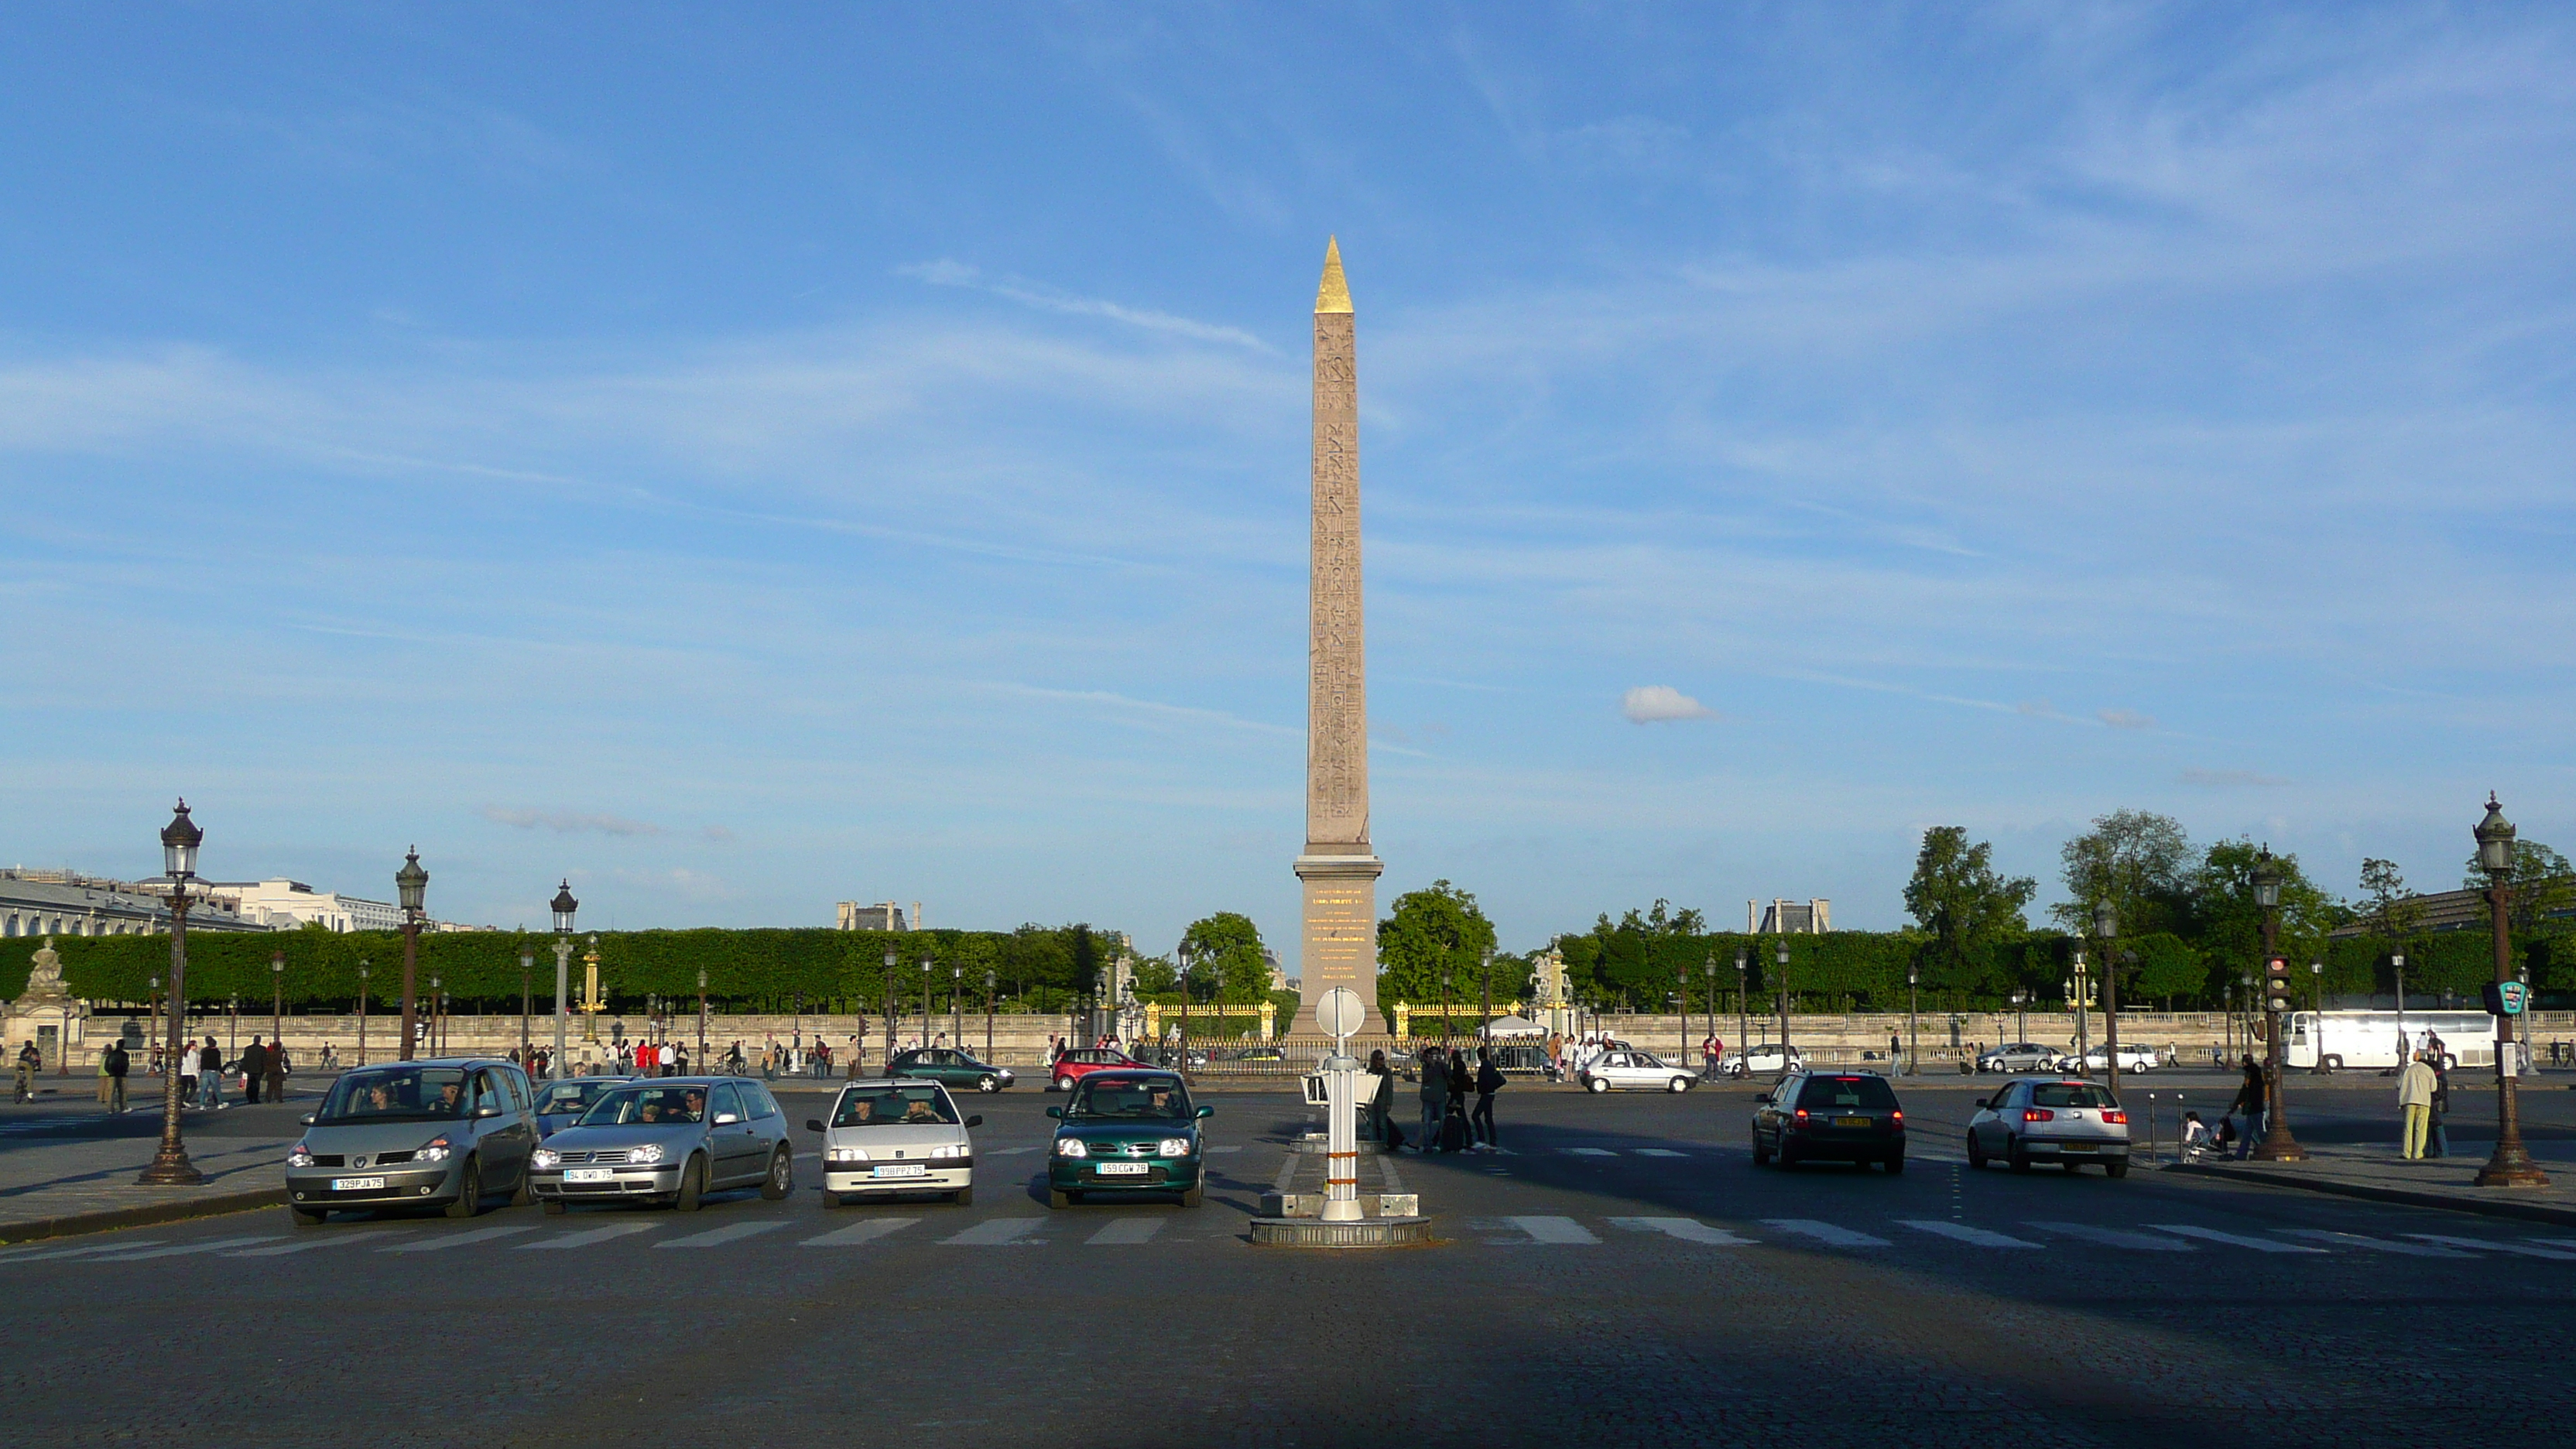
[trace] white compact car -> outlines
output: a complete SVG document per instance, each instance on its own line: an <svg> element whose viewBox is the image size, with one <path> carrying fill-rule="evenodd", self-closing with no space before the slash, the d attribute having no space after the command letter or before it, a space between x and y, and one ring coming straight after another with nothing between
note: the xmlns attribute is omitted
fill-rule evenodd
<svg viewBox="0 0 2576 1449"><path fill-rule="evenodd" d="M1689 1090L1697 1080L1696 1074L1685 1068L1667 1064L1650 1052L1635 1049L1609 1050L1577 1072L1576 1079L1587 1090L1598 1093L1614 1089L1650 1089L1677 1093Z"/></svg>
<svg viewBox="0 0 2576 1449"><path fill-rule="evenodd" d="M972 1202L974 1157L970 1129L981 1125L981 1115L961 1116L943 1084L924 1080L880 1078L848 1082L836 1096L828 1120L808 1120L807 1129L823 1134L824 1199L827 1206L839 1206L864 1198L916 1193L945 1193L961 1206Z"/></svg>
<svg viewBox="0 0 2576 1449"><path fill-rule="evenodd" d="M2164 1064L2153 1048L2124 1046L2119 1049L2118 1058L2119 1070L2124 1073L2136 1074L2153 1070ZM2060 1058L2055 1067L2057 1071L2100 1072L2108 1069L2109 1055L2107 1048L2096 1044L2079 1060L2071 1054Z"/></svg>
<svg viewBox="0 0 2576 1449"><path fill-rule="evenodd" d="M2041 1078L2010 1083L1990 1099L1981 1099L1967 1130L1966 1151L1970 1167L1979 1168L1999 1156L2015 1171L2028 1171L2034 1161L2056 1161L2072 1173L2085 1163L2099 1163L2111 1177L2125 1177L2129 1165L2130 1139L2127 1115L2103 1085L2086 1081Z"/></svg>
<svg viewBox="0 0 2576 1449"><path fill-rule="evenodd" d="M1760 1043L1743 1052L1727 1054L1720 1059L1716 1070L1721 1074L1741 1078L1754 1074L1781 1074L1804 1064L1803 1053L1793 1045L1786 1047L1772 1043Z"/></svg>

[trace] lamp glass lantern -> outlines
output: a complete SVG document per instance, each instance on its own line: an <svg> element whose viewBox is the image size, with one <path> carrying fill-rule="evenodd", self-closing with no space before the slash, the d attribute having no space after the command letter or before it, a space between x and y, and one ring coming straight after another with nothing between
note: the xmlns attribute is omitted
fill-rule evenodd
<svg viewBox="0 0 2576 1449"><path fill-rule="evenodd" d="M198 851L203 837L203 831L192 823L189 808L182 799L178 803L172 820L161 833L165 862L165 873L175 882L181 882L195 875Z"/></svg>
<svg viewBox="0 0 2576 1449"><path fill-rule="evenodd" d="M2275 908L2279 905L2280 874L2267 848L2259 852L2252 879L2257 905L2266 910Z"/></svg>
<svg viewBox="0 0 2576 1449"><path fill-rule="evenodd" d="M2479 866L2492 878L2499 878L2510 873L2517 830L2502 814L2497 798L2491 793L2485 816L2475 830Z"/></svg>
<svg viewBox="0 0 2576 1449"><path fill-rule="evenodd" d="M574 928L574 921L579 903L569 890L567 877L562 880L558 893L550 903L555 930L559 936L569 936Z"/></svg>
<svg viewBox="0 0 2576 1449"><path fill-rule="evenodd" d="M405 864L397 872L395 877L400 907L407 914L418 914L422 909L429 874L420 864L415 846L407 851Z"/></svg>

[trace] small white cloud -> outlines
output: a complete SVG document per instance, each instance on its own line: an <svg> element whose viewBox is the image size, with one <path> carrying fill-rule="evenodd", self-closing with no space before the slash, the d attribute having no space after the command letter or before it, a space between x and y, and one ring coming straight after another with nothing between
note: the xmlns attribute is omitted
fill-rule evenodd
<svg viewBox="0 0 2576 1449"><path fill-rule="evenodd" d="M524 830L545 828L560 834L593 832L614 836L651 836L665 833L660 826L602 813L555 812L487 806L479 812L486 820Z"/></svg>
<svg viewBox="0 0 2576 1449"><path fill-rule="evenodd" d="M2107 708L2097 711L2097 716L2105 725L2119 729L2148 730L2156 727L2157 721L2152 717L2132 710Z"/></svg>
<svg viewBox="0 0 2576 1449"><path fill-rule="evenodd" d="M1669 686L1657 685L1636 687L1625 692L1621 706L1623 715L1633 724L1714 717L1713 712L1698 701Z"/></svg>
<svg viewBox="0 0 2576 1449"><path fill-rule="evenodd" d="M2014 705L2015 712L2025 716L2040 717L2053 717L2057 714L2054 706L2047 700L2020 701Z"/></svg>
<svg viewBox="0 0 2576 1449"><path fill-rule="evenodd" d="M2289 784L2286 779L2270 776L2247 770L2215 770L2196 768L2187 768L2181 772L2181 783L2203 787L2220 788L2250 786L2275 787Z"/></svg>
<svg viewBox="0 0 2576 1449"><path fill-rule="evenodd" d="M737 839L736 832L722 825L712 824L702 827L701 834L707 840L723 843L730 843Z"/></svg>

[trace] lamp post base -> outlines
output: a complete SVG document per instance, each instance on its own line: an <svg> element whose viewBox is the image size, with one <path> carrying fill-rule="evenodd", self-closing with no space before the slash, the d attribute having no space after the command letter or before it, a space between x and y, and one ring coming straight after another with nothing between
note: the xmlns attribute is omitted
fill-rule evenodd
<svg viewBox="0 0 2576 1449"><path fill-rule="evenodd" d="M2309 1153L2284 1131L2275 1131L2257 1144L2249 1155L2250 1160L2280 1162L2309 1160Z"/></svg>
<svg viewBox="0 0 2576 1449"><path fill-rule="evenodd" d="M197 1186L205 1181L204 1175L194 1167L184 1151L165 1150L137 1176L136 1184L148 1186Z"/></svg>
<svg viewBox="0 0 2576 1449"><path fill-rule="evenodd" d="M2518 1142L2499 1144L2494 1154L2473 1180L2479 1187L2544 1188L2551 1185L2549 1178Z"/></svg>

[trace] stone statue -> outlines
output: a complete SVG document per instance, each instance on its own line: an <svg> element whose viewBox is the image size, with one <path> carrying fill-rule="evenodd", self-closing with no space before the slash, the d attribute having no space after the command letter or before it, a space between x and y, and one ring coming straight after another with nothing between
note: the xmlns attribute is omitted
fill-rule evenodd
<svg viewBox="0 0 2576 1449"><path fill-rule="evenodd" d="M22 1001L47 1000L69 997L69 993L63 982L60 957L53 947L53 938L49 935L31 958L32 967Z"/></svg>

